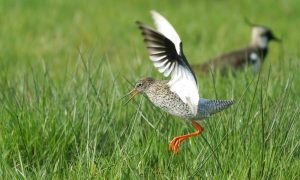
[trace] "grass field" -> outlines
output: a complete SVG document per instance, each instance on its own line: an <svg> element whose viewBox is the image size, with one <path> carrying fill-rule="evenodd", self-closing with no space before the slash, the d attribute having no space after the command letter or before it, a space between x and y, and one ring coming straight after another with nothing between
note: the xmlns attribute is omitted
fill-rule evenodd
<svg viewBox="0 0 300 180"><path fill-rule="evenodd" d="M0 175L1 179L84 179L88 178L103 179L256 179L300 179L300 72L300 40L299 36L300 22L300 0L275 1L205 1L162 1L156 0L143 2L138 0L129 1L93 0L88 1L72 0L60 1L16 0L0 0ZM236 99L236 104L227 110L201 122L205 130L200 136L192 138L184 142L178 155L174 156L168 149L168 143L175 136L195 131L191 124L169 115L154 107L142 96L125 106L119 99L132 88L131 83L145 76L162 77L153 66L147 55L146 49L135 21L140 20L152 25L149 13L154 8L168 18L178 31L184 44L185 54L191 63L200 63L223 52L235 49L248 44L250 36L250 28L244 22L245 15L253 22L271 27L276 35L283 39L283 44L271 43L269 53L260 75L254 75L247 70L223 77L217 74L205 76L198 74L200 96L207 98Z"/></svg>

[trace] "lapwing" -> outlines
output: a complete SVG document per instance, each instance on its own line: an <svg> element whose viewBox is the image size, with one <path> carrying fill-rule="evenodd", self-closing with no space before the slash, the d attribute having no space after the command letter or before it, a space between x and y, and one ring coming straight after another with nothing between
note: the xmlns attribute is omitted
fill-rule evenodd
<svg viewBox="0 0 300 180"><path fill-rule="evenodd" d="M206 73L211 70L215 70L219 71L223 74L227 72L231 69L231 70L242 69L248 66L251 68L254 73L257 73L260 69L267 55L269 50L268 46L269 42L273 41L280 42L281 40L275 36L270 28L261 25L251 24L252 26L251 41L249 46L245 48L227 53L224 54L210 60L203 64L193 65L192 67L196 72L201 71Z"/></svg>

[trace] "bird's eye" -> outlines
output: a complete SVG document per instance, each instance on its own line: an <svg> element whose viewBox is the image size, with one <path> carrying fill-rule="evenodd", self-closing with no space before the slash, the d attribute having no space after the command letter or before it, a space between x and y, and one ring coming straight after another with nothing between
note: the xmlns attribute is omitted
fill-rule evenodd
<svg viewBox="0 0 300 180"><path fill-rule="evenodd" d="M139 83L138 82L137 87L141 87L142 85L143 84Z"/></svg>

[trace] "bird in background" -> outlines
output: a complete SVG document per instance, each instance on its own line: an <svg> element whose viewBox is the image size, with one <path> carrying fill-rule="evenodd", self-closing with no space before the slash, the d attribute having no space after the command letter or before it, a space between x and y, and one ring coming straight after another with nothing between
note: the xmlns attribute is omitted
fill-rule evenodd
<svg viewBox="0 0 300 180"><path fill-rule="evenodd" d="M252 27L251 40L250 44L248 47L223 54L218 57L214 58L203 64L192 65L192 67L196 72L200 71L201 72L207 73L211 70L217 70L224 74L231 70L242 69L248 66L250 66L253 72L256 73L259 71L267 55L269 50L268 46L270 41L280 42L281 40L274 35L271 29L265 26L254 24L250 22L246 18L246 23Z"/></svg>
<svg viewBox="0 0 300 180"><path fill-rule="evenodd" d="M196 130L195 132L188 134L175 137L173 139L169 144L169 150L173 151L175 155L178 153L181 143L186 139L190 137L199 135L203 131L203 127L197 122L227 108L233 104L234 100L216 100L206 99L199 97L197 79L186 58L183 51L183 45L179 36L171 24L161 15L155 11L150 11L155 24L156 30L143 23L138 21L137 24L141 31L145 41L150 58L159 72L163 74L166 77L171 76L171 80L157 80L151 77L146 77L139 80L136 84L132 91L128 92L131 96L128 102L140 93L142 93L147 96L150 101L156 106L171 114L182 118L192 123Z"/></svg>

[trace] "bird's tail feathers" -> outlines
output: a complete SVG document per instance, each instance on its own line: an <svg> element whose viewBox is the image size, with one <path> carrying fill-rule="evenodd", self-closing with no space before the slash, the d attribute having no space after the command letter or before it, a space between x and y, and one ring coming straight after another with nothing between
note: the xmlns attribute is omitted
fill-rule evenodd
<svg viewBox="0 0 300 180"><path fill-rule="evenodd" d="M200 111L205 112L210 115L214 114L223 110L229 107L234 104L234 100L212 100L204 99L200 98L199 103L199 105Z"/></svg>

